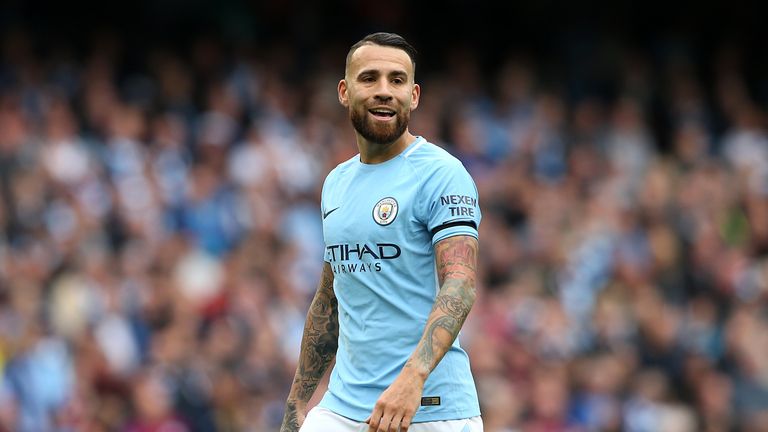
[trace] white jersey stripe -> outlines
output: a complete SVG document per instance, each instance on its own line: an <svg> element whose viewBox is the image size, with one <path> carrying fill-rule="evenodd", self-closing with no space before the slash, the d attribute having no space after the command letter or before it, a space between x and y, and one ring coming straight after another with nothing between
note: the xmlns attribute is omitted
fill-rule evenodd
<svg viewBox="0 0 768 432"><path fill-rule="evenodd" d="M426 141L422 138L419 138L420 142L419 142L416 144L409 150L403 155L406 159L407 158L416 150L422 146L425 142Z"/></svg>

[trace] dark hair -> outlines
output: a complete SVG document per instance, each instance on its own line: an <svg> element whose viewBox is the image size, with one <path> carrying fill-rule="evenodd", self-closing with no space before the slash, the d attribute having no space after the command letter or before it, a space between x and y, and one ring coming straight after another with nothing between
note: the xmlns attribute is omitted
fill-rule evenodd
<svg viewBox="0 0 768 432"><path fill-rule="evenodd" d="M348 66L352 55L357 49L365 45L371 45L369 44L391 47L403 50L409 57L415 70L417 52L416 49L401 36L395 33L381 32L377 32L368 35L353 45L351 47L346 58L346 66Z"/></svg>

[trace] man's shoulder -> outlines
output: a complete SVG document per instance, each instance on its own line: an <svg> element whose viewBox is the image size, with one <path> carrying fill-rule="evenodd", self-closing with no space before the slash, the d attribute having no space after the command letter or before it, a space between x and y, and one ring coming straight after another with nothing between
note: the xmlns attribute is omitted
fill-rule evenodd
<svg viewBox="0 0 768 432"><path fill-rule="evenodd" d="M359 154L356 155L340 163L333 168L326 176L326 180L343 174L354 167L359 159Z"/></svg>
<svg viewBox="0 0 768 432"><path fill-rule="evenodd" d="M462 162L447 150L441 146L425 140L422 144L405 155L410 164L419 172L423 173L427 173L449 169L464 169Z"/></svg>

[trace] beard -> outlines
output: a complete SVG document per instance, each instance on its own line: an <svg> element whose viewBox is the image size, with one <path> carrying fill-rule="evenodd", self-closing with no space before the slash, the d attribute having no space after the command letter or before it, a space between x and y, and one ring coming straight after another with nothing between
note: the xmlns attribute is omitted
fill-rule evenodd
<svg viewBox="0 0 768 432"><path fill-rule="evenodd" d="M350 110L350 118L354 128L361 136L370 142L377 144L388 144L393 142L403 135L408 126L410 114L409 112L401 113L399 112L395 114L396 120L393 124L375 124L368 118L366 110Z"/></svg>

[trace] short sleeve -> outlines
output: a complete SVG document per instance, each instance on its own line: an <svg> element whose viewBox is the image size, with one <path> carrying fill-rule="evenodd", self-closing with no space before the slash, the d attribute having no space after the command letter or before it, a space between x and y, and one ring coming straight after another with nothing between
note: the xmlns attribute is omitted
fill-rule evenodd
<svg viewBox="0 0 768 432"><path fill-rule="evenodd" d="M327 244L326 234L326 230L325 217L322 216L327 212L327 206L328 194L330 189L330 185L328 184L332 182L332 177L335 171L336 170L332 170L326 177L323 183L321 191L320 208L320 213L318 216L322 218L322 232L324 244ZM328 255L327 249L324 248L324 261L329 263L330 259Z"/></svg>
<svg viewBox="0 0 768 432"><path fill-rule="evenodd" d="M469 235L477 237L481 216L478 193L475 183L465 168L459 161L455 159L442 165L425 181L424 190L427 205L426 209L427 225L432 237L433 244L445 238L457 235Z"/></svg>

